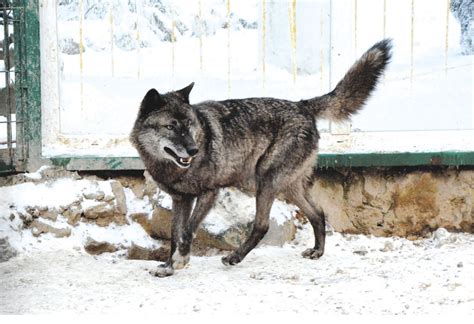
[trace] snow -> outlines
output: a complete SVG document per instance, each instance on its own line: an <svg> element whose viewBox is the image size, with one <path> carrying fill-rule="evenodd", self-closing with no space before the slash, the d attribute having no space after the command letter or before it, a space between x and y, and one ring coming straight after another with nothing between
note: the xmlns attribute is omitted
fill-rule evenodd
<svg viewBox="0 0 474 324"><path fill-rule="evenodd" d="M103 227L81 222L73 228L60 215L55 222L41 218L41 222L63 228L67 227L72 229L71 237L57 238L50 234L34 237L29 229L25 229L17 213L29 206L47 206L51 209L76 201L85 193L103 191L106 195L111 194L110 180L102 180L61 178L40 183L27 182L0 188L0 238L7 238L11 246L18 251L18 256L0 264L0 314L126 314L200 315L224 314L228 315L299 314L361 314L365 315L412 314L474 315L474 234L450 233L441 228L426 239L412 241L397 237L378 237L359 235L346 235L329 231L326 243L326 252L320 260L307 260L300 256L302 251L313 245L313 233L309 224L301 225L294 240L282 247L260 246L252 251L242 263L233 267L225 267L220 260L224 253L214 252L207 256L193 256L189 265L171 277L160 279L148 274L159 263L152 261L126 260L124 249L94 257L86 253L83 246L87 238L113 243L120 247L129 247L133 243L144 247L157 248L163 243L150 238L140 225L129 219L130 213L139 212L152 213L152 204L148 198L138 199L130 188L125 188L129 225L119 226L113 224ZM221 191L218 203L203 225L218 231L229 226L238 214L250 219L254 212L254 199L233 189ZM281 223L290 218L296 207L277 201L273 206L271 217ZM170 204L170 197L160 191L154 197L160 197L159 204ZM43 168L33 174L33 182L42 176Z"/></svg>
<svg viewBox="0 0 474 324"><path fill-rule="evenodd" d="M225 267L218 256L192 257L189 265L171 277L162 279L151 276L148 271L156 267L156 262L125 260L108 256L93 257L76 250L57 246L55 250L44 250L22 255L0 264L0 312L4 314L68 314L81 313L186 315L195 314L249 315L276 314L363 314L367 315L414 314L472 316L474 312L474 236L466 234L451 234L413 242L398 238L376 238L368 236L334 234L328 237L326 254L318 261L304 259L298 254L307 246L310 229L306 226L299 240L282 248L262 247L253 250L241 264L233 267ZM367 251L366 256L353 253L363 245ZM392 244L394 250L382 251L388 241Z"/></svg>

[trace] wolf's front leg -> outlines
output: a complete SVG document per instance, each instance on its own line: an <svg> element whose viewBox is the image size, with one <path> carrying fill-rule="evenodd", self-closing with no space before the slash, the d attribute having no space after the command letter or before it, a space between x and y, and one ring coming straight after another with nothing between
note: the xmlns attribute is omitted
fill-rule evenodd
<svg viewBox="0 0 474 324"><path fill-rule="evenodd" d="M158 277L166 277L174 274L174 270L183 268L189 260L189 254L186 258L182 256L179 251L179 247L182 243L182 236L190 215L194 198L195 197L183 195L181 196L177 195L173 195L172 198L173 201L172 206L173 217L172 222L171 243L170 256L168 260L165 264L159 266L155 271L151 271L150 273Z"/></svg>
<svg viewBox="0 0 474 324"><path fill-rule="evenodd" d="M179 250L179 257L189 260L191 249L192 242L195 236L197 229L202 221L208 213L213 206L216 200L218 191L213 189L212 191L205 191L202 195L198 196L194 209L191 216L188 221L182 233L182 237L179 243L178 252Z"/></svg>

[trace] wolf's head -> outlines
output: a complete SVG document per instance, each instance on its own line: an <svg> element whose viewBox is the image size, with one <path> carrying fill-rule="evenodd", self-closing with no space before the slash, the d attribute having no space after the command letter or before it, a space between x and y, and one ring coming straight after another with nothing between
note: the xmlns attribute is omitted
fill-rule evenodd
<svg viewBox="0 0 474 324"><path fill-rule="evenodd" d="M130 137L132 143L141 155L146 154L155 160L162 161L171 161L180 168L186 168L190 167L193 159L199 152L199 145L202 140L202 128L193 107L189 103L189 95L195 83L191 83L190 85L180 90L164 94L160 94L154 89L149 90L142 101L139 112Z"/></svg>

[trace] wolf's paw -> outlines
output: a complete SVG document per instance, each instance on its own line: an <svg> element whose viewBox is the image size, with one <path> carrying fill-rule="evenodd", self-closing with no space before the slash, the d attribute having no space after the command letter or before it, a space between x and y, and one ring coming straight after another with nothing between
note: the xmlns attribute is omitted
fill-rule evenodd
<svg viewBox="0 0 474 324"><path fill-rule="evenodd" d="M159 267L155 270L150 270L149 273L154 276L156 277L160 277L161 278L170 276L174 274L174 269L170 266L166 264L165 264L158 266Z"/></svg>
<svg viewBox="0 0 474 324"><path fill-rule="evenodd" d="M179 253L175 253L173 256L173 268L177 270L183 269L189 262L190 258L190 255L184 255L184 256Z"/></svg>
<svg viewBox="0 0 474 324"><path fill-rule="evenodd" d="M320 258L323 254L325 252L321 249L309 248L302 252L302 254L301 254L304 258L311 259L315 260Z"/></svg>
<svg viewBox="0 0 474 324"><path fill-rule="evenodd" d="M222 258L221 260L223 264L227 266L231 265L235 265L241 262L242 258L238 255L236 253L232 253L227 256L223 257Z"/></svg>

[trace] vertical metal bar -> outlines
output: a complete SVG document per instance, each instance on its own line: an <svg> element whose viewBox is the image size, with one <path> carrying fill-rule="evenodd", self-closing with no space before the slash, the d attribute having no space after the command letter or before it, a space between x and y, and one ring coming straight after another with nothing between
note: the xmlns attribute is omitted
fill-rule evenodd
<svg viewBox="0 0 474 324"><path fill-rule="evenodd" d="M175 33L175 26L176 24L174 15L173 13L171 24L171 33L170 37L171 45L171 55L172 75L172 84L173 84L172 88L174 89L174 87L175 79L174 81L175 75L175 40L176 42Z"/></svg>
<svg viewBox="0 0 474 324"><path fill-rule="evenodd" d="M332 34L333 24L332 20L333 14L333 5L332 0L330 0L329 7L330 5L329 12L329 51L328 56L329 54L328 61L329 71L328 75L329 89L333 88L332 87Z"/></svg>
<svg viewBox="0 0 474 324"><path fill-rule="evenodd" d="M354 0L354 56L357 56L357 44L358 40L357 37L358 17L358 0Z"/></svg>
<svg viewBox="0 0 474 324"><path fill-rule="evenodd" d="M10 83L10 62L9 39L9 20L6 7L4 7L2 11L3 15L4 33L3 49L4 55L5 77L5 84L7 96L6 97L6 102L7 136L7 143L9 163L10 167L14 166L13 165L13 158L14 154L12 144L12 131L11 122L12 124L11 115L12 114L11 107L11 97L12 95Z"/></svg>
<svg viewBox="0 0 474 324"><path fill-rule="evenodd" d="M110 34L110 42L111 68L111 73L112 77L115 77L115 71L114 52L114 26L113 7L113 1L110 2L109 10L109 14Z"/></svg>
<svg viewBox="0 0 474 324"><path fill-rule="evenodd" d="M445 61L444 59L445 76L446 76L448 72L448 60L449 40L449 23L450 5L450 0L446 0L446 9L445 36Z"/></svg>
<svg viewBox="0 0 474 324"><path fill-rule="evenodd" d="M230 6L230 0L226 0L227 16L227 68L228 92L228 96L230 99L231 91L231 39L230 34L231 28L230 13L231 15Z"/></svg>
<svg viewBox="0 0 474 324"><path fill-rule="evenodd" d="M320 63L319 61L320 66L319 70L320 76L320 91L322 92L326 90L323 86L323 82L324 78L323 79L324 67L324 49L323 45L321 41L322 40L324 36L324 31L323 33L324 27L324 23L323 6L321 6L320 11L320 41L318 42L320 47Z"/></svg>
<svg viewBox="0 0 474 324"><path fill-rule="evenodd" d="M296 0L291 0L289 8L289 12L290 32L291 52L292 54L292 68L293 82L296 83L297 71L297 37L296 14Z"/></svg>
<svg viewBox="0 0 474 324"><path fill-rule="evenodd" d="M136 30L136 37L137 57L137 79L140 79L141 73L140 73L141 68L140 61L141 63L140 56L140 38L139 21L140 17L139 12L139 4L141 4L141 2L137 0L135 0L136 18L136 22L135 26Z"/></svg>
<svg viewBox="0 0 474 324"><path fill-rule="evenodd" d="M198 3L198 9L199 29L199 59L200 71L202 74L203 70L203 35L202 35L204 31L202 27L202 5L201 0L199 0Z"/></svg>
<svg viewBox="0 0 474 324"><path fill-rule="evenodd" d="M414 28L415 12L414 14L415 8L415 0L411 0L411 19L410 40L410 81L411 85L413 83L414 67Z"/></svg>
<svg viewBox="0 0 474 324"><path fill-rule="evenodd" d="M80 76L80 106L82 111L84 107L84 95L83 76L83 70L84 66L83 61L83 23L84 15L83 0L80 0L79 3L79 54Z"/></svg>
<svg viewBox="0 0 474 324"><path fill-rule="evenodd" d="M386 32L387 16L387 0L384 0L383 5L383 37L385 40L386 36ZM385 84L386 78L386 73L383 73L382 76L382 80L383 84Z"/></svg>
<svg viewBox="0 0 474 324"><path fill-rule="evenodd" d="M26 146L24 142L24 121L25 117L24 106L25 103L23 86L24 80L24 51L23 40L24 30L23 26L24 20L24 15L23 8L18 8L21 4L17 3L20 1L15 1L16 10L13 13L13 29L15 50L13 54L15 62L15 92L16 128L16 144L14 152L15 152L15 164L14 169L23 169L21 164L24 162L26 154Z"/></svg>
<svg viewBox="0 0 474 324"><path fill-rule="evenodd" d="M263 89L265 89L266 83L266 0L262 0L262 50L262 85Z"/></svg>

